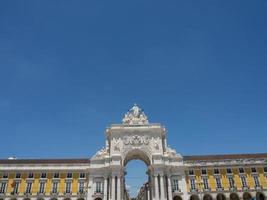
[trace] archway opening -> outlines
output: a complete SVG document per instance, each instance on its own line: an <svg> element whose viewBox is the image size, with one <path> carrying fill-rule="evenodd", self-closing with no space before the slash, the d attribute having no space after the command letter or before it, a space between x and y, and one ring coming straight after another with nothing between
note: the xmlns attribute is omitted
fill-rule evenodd
<svg viewBox="0 0 267 200"><path fill-rule="evenodd" d="M243 200L251 200L252 198L251 194L247 192L246 192L244 193L243 194Z"/></svg>
<svg viewBox="0 0 267 200"><path fill-rule="evenodd" d="M190 196L190 200L200 200L198 196L199 195L194 195L196 194Z"/></svg>
<svg viewBox="0 0 267 200"><path fill-rule="evenodd" d="M218 194L217 195L216 199L219 200L226 200L226 198L224 194L220 193Z"/></svg>
<svg viewBox="0 0 267 200"><path fill-rule="evenodd" d="M257 192L256 195L256 199L259 200L265 200L266 199L264 194L260 192Z"/></svg>
<svg viewBox="0 0 267 200"><path fill-rule="evenodd" d="M174 195L173 200L182 200L181 196L175 196Z"/></svg>
<svg viewBox="0 0 267 200"><path fill-rule="evenodd" d="M212 200L212 196L210 194L206 194L203 196L203 200Z"/></svg>
<svg viewBox="0 0 267 200"><path fill-rule="evenodd" d="M239 196L235 193L231 193L230 196L230 200L239 200Z"/></svg>
<svg viewBox="0 0 267 200"><path fill-rule="evenodd" d="M125 189L124 194L125 196L129 196L132 199L139 197L145 196L149 195L147 194L148 184L148 177L147 172L148 168L145 162L139 159L134 159L129 161L128 161L125 167L124 185Z"/></svg>

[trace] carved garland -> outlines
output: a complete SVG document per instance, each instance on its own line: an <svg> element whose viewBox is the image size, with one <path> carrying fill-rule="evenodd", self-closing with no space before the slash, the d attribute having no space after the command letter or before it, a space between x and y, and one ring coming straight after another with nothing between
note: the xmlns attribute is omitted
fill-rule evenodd
<svg viewBox="0 0 267 200"><path fill-rule="evenodd" d="M132 136L125 136L123 139L125 145L141 145L143 144L148 145L149 143L149 138L148 136L144 136L134 135Z"/></svg>

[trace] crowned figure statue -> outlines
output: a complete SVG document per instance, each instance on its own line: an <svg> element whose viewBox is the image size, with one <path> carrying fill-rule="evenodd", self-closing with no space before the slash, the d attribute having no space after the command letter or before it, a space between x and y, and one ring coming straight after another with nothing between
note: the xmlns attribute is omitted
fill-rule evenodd
<svg viewBox="0 0 267 200"><path fill-rule="evenodd" d="M125 115L122 121L124 123L122 124L133 125L147 125L149 123L147 117L141 108L136 104L134 104L134 105Z"/></svg>

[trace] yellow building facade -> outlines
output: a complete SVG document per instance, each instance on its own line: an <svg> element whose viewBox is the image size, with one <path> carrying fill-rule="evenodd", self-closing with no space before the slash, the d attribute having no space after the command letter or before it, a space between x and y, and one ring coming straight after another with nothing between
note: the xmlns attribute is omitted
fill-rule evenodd
<svg viewBox="0 0 267 200"><path fill-rule="evenodd" d="M5 160L0 160L1 171L0 172L0 199L30 199L34 198L39 199L57 199L61 197L65 199L76 197L78 199L84 199L88 182L88 169L90 161L89 159L56 159L32 160L26 159L20 160L12 158Z"/></svg>
<svg viewBox="0 0 267 200"><path fill-rule="evenodd" d="M215 199L220 200L228 199L235 200L242 199L246 200L253 199L257 199L264 200L267 189L267 167L266 158L267 154L233 154L231 155L218 155L196 156L184 156L184 161L187 167L186 172L186 177L187 189L190 196L190 200L197 200L201 198L207 200Z"/></svg>

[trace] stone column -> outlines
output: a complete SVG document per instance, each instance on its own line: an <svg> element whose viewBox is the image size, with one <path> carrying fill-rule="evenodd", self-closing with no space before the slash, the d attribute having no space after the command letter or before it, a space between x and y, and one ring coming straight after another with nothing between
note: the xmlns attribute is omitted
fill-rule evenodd
<svg viewBox="0 0 267 200"><path fill-rule="evenodd" d="M112 200L112 178L113 177L109 176L109 200Z"/></svg>
<svg viewBox="0 0 267 200"><path fill-rule="evenodd" d="M167 176L168 184L168 199L171 200L172 200L172 190L171 179L170 175Z"/></svg>
<svg viewBox="0 0 267 200"><path fill-rule="evenodd" d="M88 188L87 199L92 199L93 191L93 177L89 177Z"/></svg>
<svg viewBox="0 0 267 200"><path fill-rule="evenodd" d="M180 177L179 184L179 188L183 194L183 199L189 199L189 196L187 190L186 178L185 174L182 174Z"/></svg>
<svg viewBox="0 0 267 200"><path fill-rule="evenodd" d="M158 175L154 175L154 186L155 196L155 200L159 200L159 190L158 179Z"/></svg>
<svg viewBox="0 0 267 200"><path fill-rule="evenodd" d="M160 174L160 188L161 194L160 199L163 200L165 199L165 192L164 187L165 189L164 184L164 175L162 174Z"/></svg>
<svg viewBox="0 0 267 200"><path fill-rule="evenodd" d="M115 200L115 196L116 186L115 179L115 175L112 175L112 186L111 184L112 190L111 199L114 200Z"/></svg>
<svg viewBox="0 0 267 200"><path fill-rule="evenodd" d="M121 178L119 177L117 177L117 200L121 200Z"/></svg>
<svg viewBox="0 0 267 200"><path fill-rule="evenodd" d="M108 187L107 182L107 178L105 175L104 180L104 191L103 196L104 194L104 200L107 200L108 190L108 189L107 185Z"/></svg>

